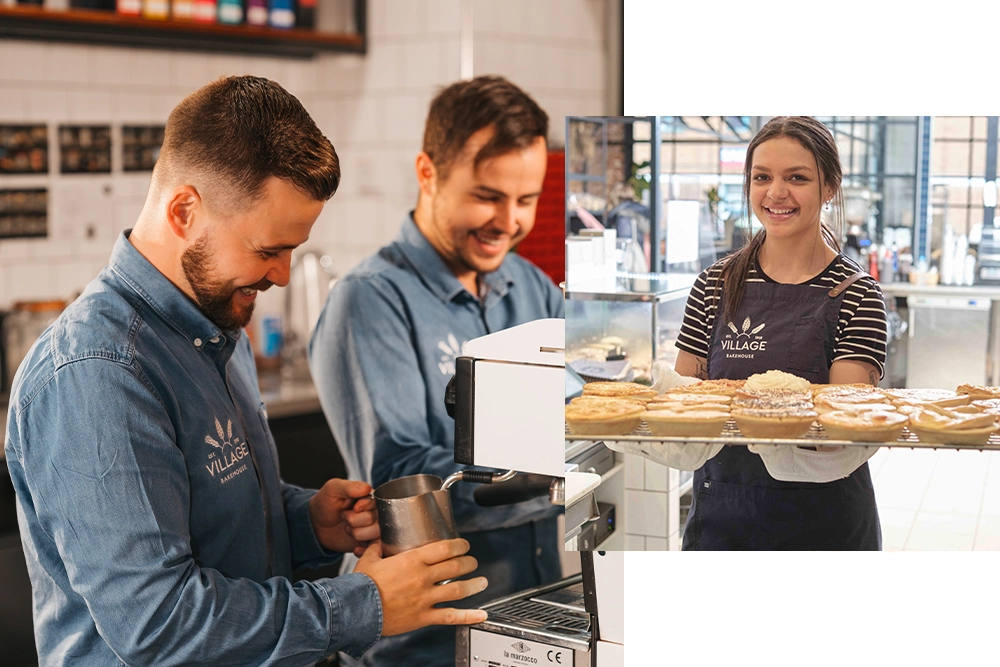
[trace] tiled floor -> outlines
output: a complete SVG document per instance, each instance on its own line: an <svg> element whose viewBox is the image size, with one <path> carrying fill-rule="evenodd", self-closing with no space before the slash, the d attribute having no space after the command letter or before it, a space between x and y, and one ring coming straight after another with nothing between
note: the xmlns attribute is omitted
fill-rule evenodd
<svg viewBox="0 0 1000 667"><path fill-rule="evenodd" d="M1000 550L1000 452L883 448L869 461L883 530L883 548L887 551L914 550Z"/></svg>

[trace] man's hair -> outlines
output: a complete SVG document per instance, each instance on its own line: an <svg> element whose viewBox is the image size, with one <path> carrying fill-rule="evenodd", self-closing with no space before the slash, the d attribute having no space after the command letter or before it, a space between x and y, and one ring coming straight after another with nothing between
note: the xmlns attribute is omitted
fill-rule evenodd
<svg viewBox="0 0 1000 667"><path fill-rule="evenodd" d="M317 201L327 201L339 186L340 172L339 160L333 145L322 133L298 100L275 82L255 76L232 76L219 79L188 95L170 114L166 124L164 140L156 168L158 176L167 184L197 183L210 191L200 193L222 205L244 210L262 197L264 182L272 176L285 180Z"/></svg>
<svg viewBox="0 0 1000 667"><path fill-rule="evenodd" d="M539 136L545 138L548 133L548 116L529 95L503 77L497 76L481 76L453 84L443 90L432 100L426 123L422 149L431 159L441 179L446 180L451 167L470 136L483 128L491 127L495 130L493 136L474 156L474 167L478 167L484 160L518 149L528 148Z"/></svg>

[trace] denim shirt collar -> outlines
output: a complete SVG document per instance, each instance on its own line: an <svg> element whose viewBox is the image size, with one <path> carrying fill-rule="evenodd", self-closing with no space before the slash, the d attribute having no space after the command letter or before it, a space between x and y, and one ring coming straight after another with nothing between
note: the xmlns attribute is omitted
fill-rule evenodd
<svg viewBox="0 0 1000 667"><path fill-rule="evenodd" d="M416 225L412 210L405 218L400 232L395 242L410 263L414 270L433 293L444 302L450 302L464 294L477 299L459 281L438 252L430 243ZM503 298L514 284L514 280L506 269L503 263L496 271L480 275L480 283L486 288L484 292L486 302Z"/></svg>
<svg viewBox="0 0 1000 667"><path fill-rule="evenodd" d="M118 237L112 252L109 265L117 276L164 320L200 350L231 346L218 344L239 340L239 332L225 332L208 319L198 308L195 303L148 261L127 239L132 229L127 229ZM224 333L226 338L219 338Z"/></svg>

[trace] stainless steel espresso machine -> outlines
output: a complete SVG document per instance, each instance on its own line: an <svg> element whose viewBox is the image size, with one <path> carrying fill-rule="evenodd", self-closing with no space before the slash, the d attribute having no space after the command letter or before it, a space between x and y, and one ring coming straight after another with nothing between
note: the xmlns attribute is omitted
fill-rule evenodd
<svg viewBox="0 0 1000 667"><path fill-rule="evenodd" d="M593 488L593 475L565 471L564 447L565 331L563 319L548 319L532 322L467 342L456 362L456 374L447 398L455 421L455 459L457 463L519 471L510 481L478 488L474 497L483 504L504 503L503 496L515 495L504 502L515 502L548 492L554 504L589 504L588 492ZM550 585L528 590L490 602L482 608L490 614L487 622L457 629L456 667L513 667L519 665L590 667L624 667L624 554L620 552L581 552L581 573Z"/></svg>

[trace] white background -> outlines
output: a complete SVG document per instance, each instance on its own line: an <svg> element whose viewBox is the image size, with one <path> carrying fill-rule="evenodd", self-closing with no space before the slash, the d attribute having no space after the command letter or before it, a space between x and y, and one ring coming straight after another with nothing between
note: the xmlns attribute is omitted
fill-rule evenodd
<svg viewBox="0 0 1000 667"><path fill-rule="evenodd" d="M1000 93L994 66L1000 53L996 6L977 2L918 3L862 2L809 3L670 0L625 0L625 112L629 115L995 115L1000 113ZM767 665L772 666L959 665L1000 663L996 626L1000 620L1000 553L808 553L788 554L630 552L626 559L626 657L628 665Z"/></svg>

